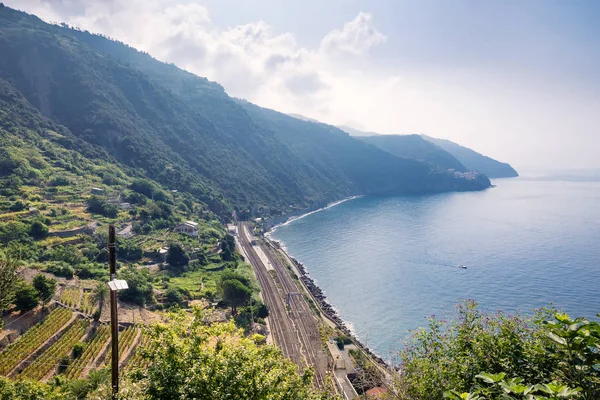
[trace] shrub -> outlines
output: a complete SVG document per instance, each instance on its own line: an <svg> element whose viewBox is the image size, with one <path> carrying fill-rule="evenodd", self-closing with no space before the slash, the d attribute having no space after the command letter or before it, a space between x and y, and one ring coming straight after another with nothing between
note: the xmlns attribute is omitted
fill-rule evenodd
<svg viewBox="0 0 600 400"><path fill-rule="evenodd" d="M184 299L183 295L179 289L172 287L166 291L165 295L167 299L168 302L172 304L177 304L181 303Z"/></svg>
<svg viewBox="0 0 600 400"><path fill-rule="evenodd" d="M26 240L29 236L29 227L22 222L18 221L10 221L6 223L0 224L0 241L6 244L13 241L22 241Z"/></svg>
<svg viewBox="0 0 600 400"><path fill-rule="evenodd" d="M79 358L83 353L85 349L85 344L83 343L78 343L74 345L72 351L72 358L75 359Z"/></svg>
<svg viewBox="0 0 600 400"><path fill-rule="evenodd" d="M187 265L189 261L189 257L183 249L181 245L177 243L174 243L169 246L166 258L166 262L172 267L174 267L178 270L183 270L182 266L183 267Z"/></svg>
<svg viewBox="0 0 600 400"><path fill-rule="evenodd" d="M50 187L51 186L68 186L70 183L69 179L67 177L60 175L55 177L49 182Z"/></svg>
<svg viewBox="0 0 600 400"><path fill-rule="evenodd" d="M22 211L26 209L27 205L26 203L20 200L18 200L12 204L9 208L9 210L15 212Z"/></svg>
<svg viewBox="0 0 600 400"><path fill-rule="evenodd" d="M150 181L146 179L135 179L130 186L130 189L149 198L152 198L154 194L157 190L156 186Z"/></svg>
<svg viewBox="0 0 600 400"><path fill-rule="evenodd" d="M92 213L96 213L110 218L116 218L118 214L118 210L117 206L106 202L105 200L97 196L92 196L87 202L87 210Z"/></svg>
<svg viewBox="0 0 600 400"><path fill-rule="evenodd" d="M134 266L130 266L125 269L119 271L120 279L125 279L128 283L129 289L120 292L120 298L125 301L130 301L144 307L146 304L154 302L152 281L152 277L147 269L137 270Z"/></svg>
<svg viewBox="0 0 600 400"><path fill-rule="evenodd" d="M402 361L402 379L400 383L402 390L409 398L430 399L442 399L445 391L452 390L467 392L477 383L476 376L483 372L495 374L503 372L512 377L520 376L528 382L550 382L558 364L556 359L547 356L545 349L550 343L542 326L542 321L550 316L549 311L545 310L531 317L507 314L500 312L494 314L482 313L475 302L469 301L458 306L458 316L446 322L430 317L428 329L421 329L414 333L410 342L400 354Z"/></svg>
<svg viewBox="0 0 600 400"><path fill-rule="evenodd" d="M39 221L34 221L30 227L29 234L32 238L37 239L42 239L48 236L49 230L47 226L43 223Z"/></svg>
<svg viewBox="0 0 600 400"><path fill-rule="evenodd" d="M53 274L60 277L64 277L68 279L72 278L74 273L74 269L68 264L64 262L50 262L45 269L45 271Z"/></svg>
<svg viewBox="0 0 600 400"><path fill-rule="evenodd" d="M260 345L266 344L266 336L259 334L253 334L252 336L252 340L255 344Z"/></svg>
<svg viewBox="0 0 600 400"><path fill-rule="evenodd" d="M36 307L39 303L38 294L37 290L31 285L21 280L16 286L14 297L14 303L17 310L24 312L29 311Z"/></svg>

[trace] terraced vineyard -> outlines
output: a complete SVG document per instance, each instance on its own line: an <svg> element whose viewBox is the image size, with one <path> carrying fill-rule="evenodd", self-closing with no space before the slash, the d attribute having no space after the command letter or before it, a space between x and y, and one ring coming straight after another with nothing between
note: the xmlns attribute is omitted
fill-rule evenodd
<svg viewBox="0 0 600 400"><path fill-rule="evenodd" d="M70 307L78 308L79 306L81 295L81 288L73 286L68 286L64 288L61 297L61 302L66 305Z"/></svg>
<svg viewBox="0 0 600 400"><path fill-rule="evenodd" d="M21 373L19 377L35 380L40 380L49 373L52 369L58 365L62 358L69 355L74 345L79 342L89 324L88 320L79 320L74 324L53 344L40 356L28 365Z"/></svg>
<svg viewBox="0 0 600 400"><path fill-rule="evenodd" d="M52 311L45 320L31 328L14 343L7 347L0 355L0 375L6 375L22 361L26 358L47 340L59 331L61 327L67 323L71 319L73 314L70 310L60 307Z"/></svg>
<svg viewBox="0 0 600 400"><path fill-rule="evenodd" d="M129 349L133 343L134 340L138 333L138 329L130 326L125 329L119 333L119 339L118 343L119 347L119 361L125 352L125 351ZM109 352L106 358L105 364L110 366L112 359L112 354L113 353Z"/></svg>
<svg viewBox="0 0 600 400"><path fill-rule="evenodd" d="M141 334L141 339L136 347L133 351L133 355L128 361L125 367L126 370L137 368L143 368L147 365L148 361L143 357L143 352L148 346L150 342L150 338L143 330Z"/></svg>
<svg viewBox="0 0 600 400"><path fill-rule="evenodd" d="M87 365L97 357L110 336L110 325L100 325L96 331L91 341L86 344L86 347L82 355L71 363L65 372L65 376L70 379L77 378L83 373Z"/></svg>
<svg viewBox="0 0 600 400"><path fill-rule="evenodd" d="M97 304L96 299L93 293L92 292L84 291L84 292L80 308L82 312L89 315L93 314L93 313L97 307Z"/></svg>

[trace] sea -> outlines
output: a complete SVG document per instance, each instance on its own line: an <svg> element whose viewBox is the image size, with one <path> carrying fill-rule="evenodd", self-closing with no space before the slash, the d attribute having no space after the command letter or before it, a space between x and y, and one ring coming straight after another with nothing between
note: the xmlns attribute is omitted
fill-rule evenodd
<svg viewBox="0 0 600 400"><path fill-rule="evenodd" d="M421 196L369 197L356 198L293 220L272 230L270 236L281 243L288 253L304 264L309 274L324 292L331 304L361 342L384 359L393 362L414 330L427 324L427 317L447 318L455 314L457 304L466 299L474 299L483 310L526 313L551 304L573 316L595 317L600 310L600 179L571 175L533 175L525 177L493 180L495 187L481 192L451 193Z"/></svg>

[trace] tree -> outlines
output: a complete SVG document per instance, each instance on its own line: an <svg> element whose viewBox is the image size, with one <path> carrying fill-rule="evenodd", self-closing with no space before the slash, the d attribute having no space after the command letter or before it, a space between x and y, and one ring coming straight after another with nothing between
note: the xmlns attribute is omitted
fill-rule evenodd
<svg viewBox="0 0 600 400"><path fill-rule="evenodd" d="M97 196L92 196L87 202L87 210L92 213L96 213L111 218L116 218L118 214L118 209L116 205L108 203L103 199Z"/></svg>
<svg viewBox="0 0 600 400"><path fill-rule="evenodd" d="M18 280L18 276L17 272L19 264L19 259L11 250L2 249L0 252L0 315L12 304L15 294L15 285ZM0 328L2 328L3 321L0 317Z"/></svg>
<svg viewBox="0 0 600 400"><path fill-rule="evenodd" d="M135 179L130 186L130 189L136 192L144 195L148 197L148 198L152 198L157 190L156 186L150 181L146 179Z"/></svg>
<svg viewBox="0 0 600 400"><path fill-rule="evenodd" d="M29 231L29 227L25 224L19 221L11 221L0 225L0 241L5 244L15 241L25 241L28 237Z"/></svg>
<svg viewBox="0 0 600 400"><path fill-rule="evenodd" d="M188 264L189 260L188 256L180 244L176 243L169 244L169 246L166 258L166 262L173 267L180 268Z"/></svg>
<svg viewBox="0 0 600 400"><path fill-rule="evenodd" d="M38 298L42 301L42 310L45 306L45 303L55 294L56 290L56 280L53 278L47 278L44 274L39 274L34 277L32 282L33 286L36 290L38 294Z"/></svg>
<svg viewBox="0 0 600 400"><path fill-rule="evenodd" d="M177 304L181 303L184 299L184 297L180 290L174 287L170 287L166 292L165 295L167 299L168 302L172 304Z"/></svg>
<svg viewBox="0 0 600 400"><path fill-rule="evenodd" d="M311 386L312 372L307 368L299 375L297 366L283 357L278 347L258 345L231 322L207 324L203 322L205 317L201 310L195 309L192 321L182 315L169 323L155 326L149 334L150 340L146 356L150 364L146 367L134 371L130 380L125 379L124 388L129 388L132 379L142 393L136 395L130 394L128 398L161 399L198 399L211 400L234 399L266 399L281 400L285 399L314 400L334 397L314 390Z"/></svg>
<svg viewBox="0 0 600 400"><path fill-rule="evenodd" d="M105 299L108 293L108 288L106 284L102 282L98 282L95 287L94 290L94 294L95 298L98 303L98 313L99 317L101 315Z"/></svg>
<svg viewBox="0 0 600 400"><path fill-rule="evenodd" d="M223 260L226 261L233 261L235 258L235 240L233 236L228 234L227 233L221 243L221 248L222 252L221 255Z"/></svg>
<svg viewBox="0 0 600 400"><path fill-rule="evenodd" d="M130 266L119 271L120 279L123 279L127 281L129 289L121 291L119 295L122 300L127 301L131 301L141 306L143 306L154 301L153 293L152 278L147 268L145 269L139 270L132 266Z"/></svg>
<svg viewBox="0 0 600 400"><path fill-rule="evenodd" d="M227 304L231 306L233 315L237 314L237 307L246 304L250 300L252 293L252 289L239 280L235 279L228 279L220 281L220 289L223 299Z"/></svg>
<svg viewBox="0 0 600 400"><path fill-rule="evenodd" d="M38 296L38 292L35 287L23 281L19 281L16 286L14 302L16 309L23 312L30 311L38 305L39 301Z"/></svg>
<svg viewBox="0 0 600 400"><path fill-rule="evenodd" d="M39 221L34 221L31 226L29 232L29 234L32 238L37 239L42 239L46 237L48 235L49 231L48 227L43 223Z"/></svg>

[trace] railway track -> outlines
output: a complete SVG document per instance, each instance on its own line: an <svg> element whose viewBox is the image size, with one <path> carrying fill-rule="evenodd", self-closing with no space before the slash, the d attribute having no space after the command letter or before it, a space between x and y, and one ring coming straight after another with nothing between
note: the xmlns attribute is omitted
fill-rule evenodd
<svg viewBox="0 0 600 400"><path fill-rule="evenodd" d="M276 284L261 259L256 253L248 238L248 226L244 223L240 223L238 227L240 242L255 270L265 302L269 308L270 316L269 320L274 340L282 349L285 355L300 366L304 364L311 366L315 372L314 385L320 388L325 388L325 376L328 364L328 357L322 346L318 324L308 304L289 274L286 266L273 250L264 246L260 246L275 271L281 290L279 291Z"/></svg>
<svg viewBox="0 0 600 400"><path fill-rule="evenodd" d="M285 304L279 293L276 285L263 263L254 250L247 236L246 228L244 224L240 223L238 227L240 243L250 262L254 267L257 279L262 289L262 293L263 299L269 310L270 315L269 322L272 335L275 342L281 349L284 355L295 363L300 366L302 362L297 336L291 321L288 317Z"/></svg>
<svg viewBox="0 0 600 400"><path fill-rule="evenodd" d="M315 374L315 383L320 387L325 387L325 379L328 363L328 357L323 347L319 331L319 324L305 298L304 294L291 277L287 267L287 263L281 260L277 251L265 245L260 245L263 251L274 268L278 279L287 297L287 300L292 318L298 331L301 342L301 348L308 364L313 367Z"/></svg>

